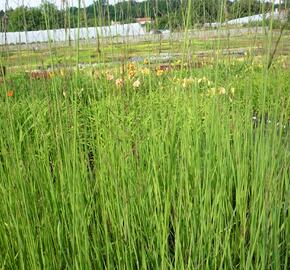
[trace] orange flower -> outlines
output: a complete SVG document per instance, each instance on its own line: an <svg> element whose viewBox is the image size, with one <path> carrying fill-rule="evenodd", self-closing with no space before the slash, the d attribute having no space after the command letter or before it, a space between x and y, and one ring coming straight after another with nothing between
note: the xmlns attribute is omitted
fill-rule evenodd
<svg viewBox="0 0 290 270"><path fill-rule="evenodd" d="M9 97L13 97L14 95L14 94L13 90L9 90L7 93L8 98Z"/></svg>

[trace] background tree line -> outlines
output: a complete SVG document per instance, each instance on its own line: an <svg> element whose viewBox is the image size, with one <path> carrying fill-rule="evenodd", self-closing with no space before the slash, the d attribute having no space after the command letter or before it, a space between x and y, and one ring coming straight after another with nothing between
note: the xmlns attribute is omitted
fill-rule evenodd
<svg viewBox="0 0 290 270"><path fill-rule="evenodd" d="M149 0L141 2L137 2L133 0L120 2L113 5L109 5L106 0L97 0L91 5L79 9L76 7L69 7L66 0L62 0L62 8L58 9L55 5L49 2L44 2L38 7L31 7L21 6L14 9L7 10L8 22L6 30L11 32L20 31L26 31L46 29L67 28L110 25L112 21L124 23L134 22L136 18L143 17L151 17L154 21L154 27L160 29L164 28L173 29L181 28L186 25L191 26L195 24L201 24L252 15L268 11L272 8L272 4L259 0L238 0L234 1L224 0ZM4 28L4 12L2 9L0 16L1 32ZM289 7L289 4L284 0L281 8Z"/></svg>

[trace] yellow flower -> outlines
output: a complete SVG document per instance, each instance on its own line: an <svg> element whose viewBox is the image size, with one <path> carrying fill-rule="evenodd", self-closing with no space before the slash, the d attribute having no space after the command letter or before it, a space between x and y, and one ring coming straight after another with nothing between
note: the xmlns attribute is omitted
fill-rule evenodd
<svg viewBox="0 0 290 270"><path fill-rule="evenodd" d="M230 90L231 94L234 95L235 93L235 88L232 87Z"/></svg>
<svg viewBox="0 0 290 270"><path fill-rule="evenodd" d="M101 78L100 77L100 73L96 70L93 70L92 75L94 77L97 79Z"/></svg>
<svg viewBox="0 0 290 270"><path fill-rule="evenodd" d="M124 82L122 78L118 78L115 82L115 83L117 87L117 88L121 88L124 84Z"/></svg>
<svg viewBox="0 0 290 270"><path fill-rule="evenodd" d="M51 78L55 77L55 73L52 71L48 73L49 78Z"/></svg>
<svg viewBox="0 0 290 270"><path fill-rule="evenodd" d="M226 91L224 87L219 87L218 91L219 89L219 94L222 95L226 94Z"/></svg>
<svg viewBox="0 0 290 270"><path fill-rule="evenodd" d="M130 62L128 65L128 70L130 71L131 70L135 70L136 68L135 64Z"/></svg>
<svg viewBox="0 0 290 270"><path fill-rule="evenodd" d="M136 80L133 84L133 88L139 88L141 84L140 81L141 80Z"/></svg>
<svg viewBox="0 0 290 270"><path fill-rule="evenodd" d="M185 78L182 80L182 84L181 84L183 88L185 88L194 82L195 82L195 79L194 79L190 77L191 78Z"/></svg>
<svg viewBox="0 0 290 270"><path fill-rule="evenodd" d="M147 60L145 57L144 62L144 64L147 65L149 64L148 58Z"/></svg>
<svg viewBox="0 0 290 270"><path fill-rule="evenodd" d="M114 80L114 75L110 73L108 73L106 74L106 78L109 82L110 81Z"/></svg>
<svg viewBox="0 0 290 270"><path fill-rule="evenodd" d="M161 69L157 69L156 72L157 77L158 76L162 76L164 72L165 71Z"/></svg>
<svg viewBox="0 0 290 270"><path fill-rule="evenodd" d="M150 70L147 68L143 68L142 70L141 68L141 73L144 75L149 75L150 74Z"/></svg>
<svg viewBox="0 0 290 270"><path fill-rule="evenodd" d="M136 75L136 71L134 70L129 70L128 76L130 77L128 78L132 78Z"/></svg>

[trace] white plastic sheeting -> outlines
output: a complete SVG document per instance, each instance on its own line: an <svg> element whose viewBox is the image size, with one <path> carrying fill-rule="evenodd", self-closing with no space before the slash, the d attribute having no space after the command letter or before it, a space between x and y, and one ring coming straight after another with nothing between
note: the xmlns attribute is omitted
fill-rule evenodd
<svg viewBox="0 0 290 270"><path fill-rule="evenodd" d="M251 16L239 18L237 19L231 20L225 23L226 24L247 24L253 22L260 22L264 20L265 19L283 20L285 19L286 13L284 12L279 12L278 10L274 10L276 11L272 13L273 12L263 14L259 14Z"/></svg>
<svg viewBox="0 0 290 270"><path fill-rule="evenodd" d="M19 32L10 32L6 33L7 43L10 44L28 43L43 42L48 42L49 40L57 42L62 42L70 38L70 40L85 39L93 39L97 37L97 30L100 37L129 36L136 36L145 35L146 33L145 29L138 23L133 23L129 24L118 24L110 26L81 28L80 29L76 28L67 29L67 34L64 29L46 30L35 31ZM5 44L5 33L1 32L0 35L0 44Z"/></svg>

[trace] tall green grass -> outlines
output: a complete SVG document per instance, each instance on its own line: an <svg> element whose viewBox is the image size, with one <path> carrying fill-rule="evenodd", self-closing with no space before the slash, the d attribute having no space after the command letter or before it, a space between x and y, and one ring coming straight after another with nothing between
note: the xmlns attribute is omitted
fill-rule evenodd
<svg viewBox="0 0 290 270"><path fill-rule="evenodd" d="M289 88L288 72L277 71L271 72L267 89L267 114L272 123L255 125L253 121L253 107L258 111L265 105L258 102L264 98L261 93L264 79L262 73L254 72L236 82L233 78L234 72L219 73L225 87L236 87L232 103L226 95L207 96L205 91L196 85L186 89L177 84L171 89L168 80L173 74L166 74L162 81L152 78L150 91L145 87L134 91L130 86L122 91L116 89L115 85L101 80L95 86L86 80L71 81L57 79L47 82L20 83L13 99L6 98L1 101L1 165L0 170L2 203L0 208L1 214L0 235L1 265L3 269L59 269L64 268L97 269L101 268L150 269L184 268L191 269L287 269L289 258L288 252L289 234L288 226L289 182L289 130L282 127L288 123L286 117L289 113L289 98L286 94ZM68 90L65 98L61 92L66 86ZM198 72L191 74L198 77L207 74Z"/></svg>

